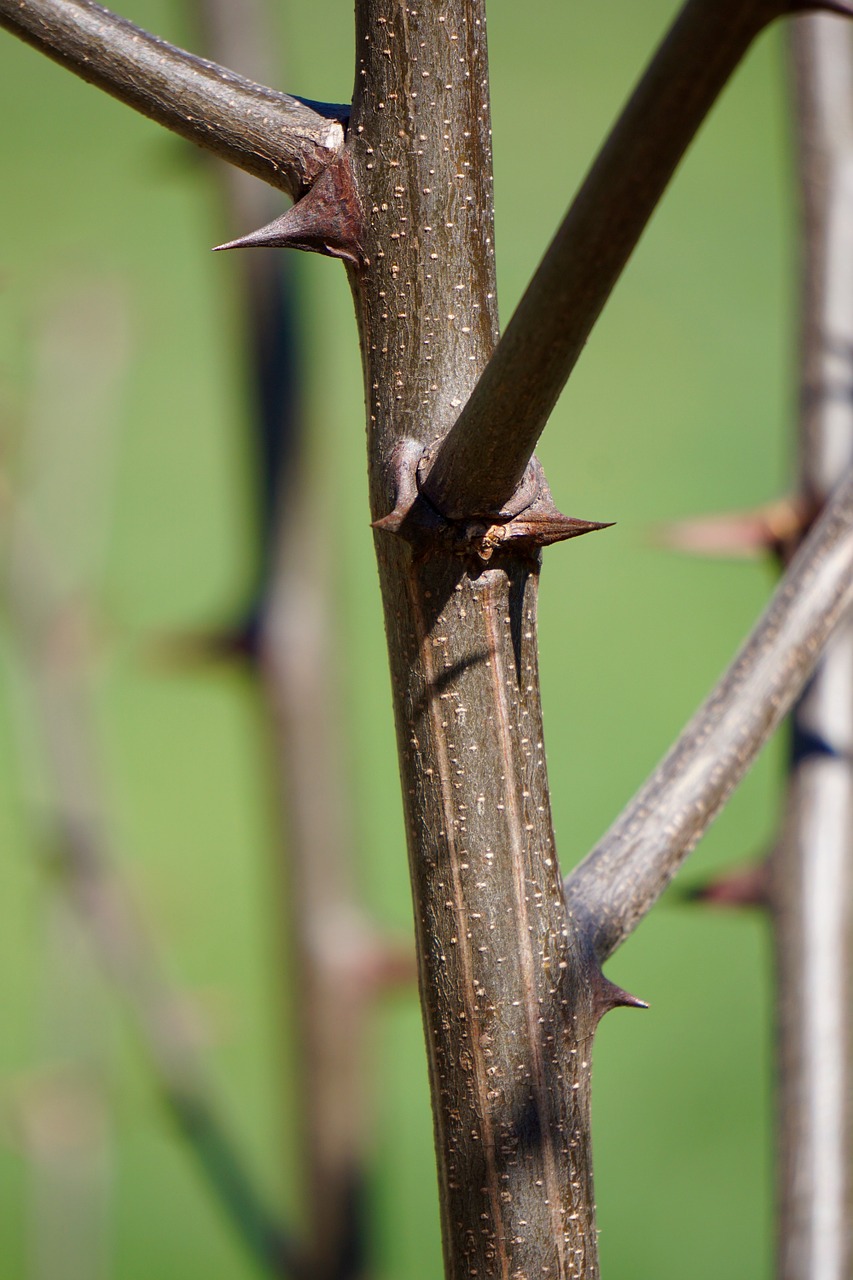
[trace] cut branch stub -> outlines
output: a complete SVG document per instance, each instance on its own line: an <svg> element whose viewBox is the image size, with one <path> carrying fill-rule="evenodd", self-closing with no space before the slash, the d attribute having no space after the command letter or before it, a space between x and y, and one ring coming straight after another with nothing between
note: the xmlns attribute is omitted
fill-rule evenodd
<svg viewBox="0 0 853 1280"><path fill-rule="evenodd" d="M533 458L512 501L495 513L450 519L433 506L423 492L423 477L429 474L430 450L423 450L415 441L406 441L395 451L396 493L394 508L385 516L371 523L374 529L404 537L423 554L433 550L473 556L485 565L501 549L536 555L539 548L612 526L613 522L596 522L564 515L556 506L539 462Z"/></svg>
<svg viewBox="0 0 853 1280"><path fill-rule="evenodd" d="M240 248L275 247L301 249L345 260L358 269L365 262L362 246L363 213L353 178L350 153L345 149L336 160L326 169L308 192L280 217L252 233L215 247L215 251Z"/></svg>

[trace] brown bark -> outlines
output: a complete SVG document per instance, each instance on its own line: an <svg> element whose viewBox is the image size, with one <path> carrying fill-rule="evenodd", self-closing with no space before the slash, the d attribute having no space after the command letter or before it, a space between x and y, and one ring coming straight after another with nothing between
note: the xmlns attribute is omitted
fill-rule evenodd
<svg viewBox="0 0 853 1280"><path fill-rule="evenodd" d="M798 7L787 3L692 0L627 114L627 134L617 129L545 263L507 336L498 350L484 0L450 0L441 10L361 0L357 7L355 97L346 145L287 219L250 243L289 243L336 253L348 262L364 358L371 500L389 646L436 1134L447 1276L584 1276L598 1275L589 1127L590 1048L600 1014L631 999L605 981L598 965L634 928L730 792L807 677L819 650L853 596L853 482L848 480L815 530L750 643L667 761L569 883L570 912L564 899L550 818L536 657L536 596L541 545L581 530L557 512L531 452L545 417L677 162L749 41L771 18ZM530 373L541 385L521 415L511 410ZM686 39L696 74L685 82L675 66ZM637 142L649 183L634 192ZM581 297L566 339L563 301Z"/></svg>
<svg viewBox="0 0 853 1280"><path fill-rule="evenodd" d="M770 862L770 892L777 970L777 1015L778 1273L781 1280L845 1280L853 1262L851 1211L853 1204L851 1073L853 1069L853 932L853 626L848 618L828 646L792 716L792 758L782 830ZM815 511L826 501L853 460L853 51L849 26L823 15L798 19L792 26L792 62L802 222L799 451L798 485L802 507Z"/></svg>

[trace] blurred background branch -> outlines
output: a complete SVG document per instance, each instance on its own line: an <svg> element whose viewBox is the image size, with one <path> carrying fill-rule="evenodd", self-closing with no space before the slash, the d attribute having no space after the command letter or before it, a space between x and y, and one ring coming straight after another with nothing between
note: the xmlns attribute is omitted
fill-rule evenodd
<svg viewBox="0 0 853 1280"><path fill-rule="evenodd" d="M299 1273L297 1251L265 1206L224 1126L200 1043L201 1018L186 996L171 986L122 876L112 845L106 797L97 761L99 737L95 721L97 646L91 604L109 525L106 518L108 461L115 453L117 405L127 352L127 317L123 298L115 288L88 286L57 299L44 326L35 363L34 403L17 466L3 474L2 510L7 558L5 609L18 660L26 734L37 751L40 837L52 891L69 902L104 972L122 999L161 1095L209 1185L243 1241L272 1275Z"/></svg>

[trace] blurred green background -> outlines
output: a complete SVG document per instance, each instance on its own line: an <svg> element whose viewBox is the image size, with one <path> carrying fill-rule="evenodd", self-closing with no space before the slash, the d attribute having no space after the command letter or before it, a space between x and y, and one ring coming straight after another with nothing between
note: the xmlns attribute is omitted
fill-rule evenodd
<svg viewBox="0 0 853 1280"><path fill-rule="evenodd" d="M209 1053L230 1117L267 1191L299 1218L299 1152L279 1149L300 1108L291 1088L295 1049L279 1014L282 964L270 910L275 821L256 694L246 673L227 665L175 675L145 658L151 636L200 629L240 610L254 569L253 485L235 315L234 260L208 251L226 235L215 179L190 149L4 34L0 40L0 410L6 439L26 420L34 380L33 340L54 291L86 277L116 282L126 298L133 355L119 398L113 525L98 603L105 635L96 709L111 834L175 981L197 994L213 1029ZM720 672L766 599L773 580L767 565L689 560L651 546L649 529L680 516L758 504L784 492L792 461L794 225L782 30L762 37L707 124L634 258L551 422L540 450L557 500L570 514L619 522L606 534L548 551L540 596L543 692L556 828L565 869L608 827ZM610 976L651 1002L649 1013L617 1011L597 1037L594 1100L597 1194L605 1277L715 1277L769 1275L771 1246L771 996L768 937L760 919L684 906L676 888L610 965ZM490 2L499 293L506 320L615 113L676 8L669 0ZM311 357L307 409L317 465L326 466L337 514L337 631L355 817L354 852L366 902L379 921L408 932L411 922L383 634L367 513L360 367L346 279L338 263L302 254L298 273ZM0 707L0 1275L30 1276L33 1226L26 1101L52 1065L46 1022L45 886L36 855L14 665L4 638ZM107 1276L234 1280L256 1274L216 1209L156 1098L123 1017L105 997L110 1225ZM376 1020L373 1203L378 1280L427 1280L441 1274L434 1168L419 1011L413 993L386 1000ZM290 90L316 99L347 100L352 82L352 12L340 0L275 5ZM692 883L761 849L772 839L782 757L775 743L693 857L679 883ZM192 47L192 26L179 0L125 0L123 14L162 36Z"/></svg>

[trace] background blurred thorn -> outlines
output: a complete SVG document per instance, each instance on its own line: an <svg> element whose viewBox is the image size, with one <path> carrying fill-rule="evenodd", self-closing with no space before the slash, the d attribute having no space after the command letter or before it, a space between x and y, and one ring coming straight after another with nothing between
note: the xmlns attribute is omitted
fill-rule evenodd
<svg viewBox="0 0 853 1280"><path fill-rule="evenodd" d="M769 867L766 859L753 865L731 869L700 884L685 890L683 896L685 902L706 904L724 908L742 908L767 907L769 903Z"/></svg>

